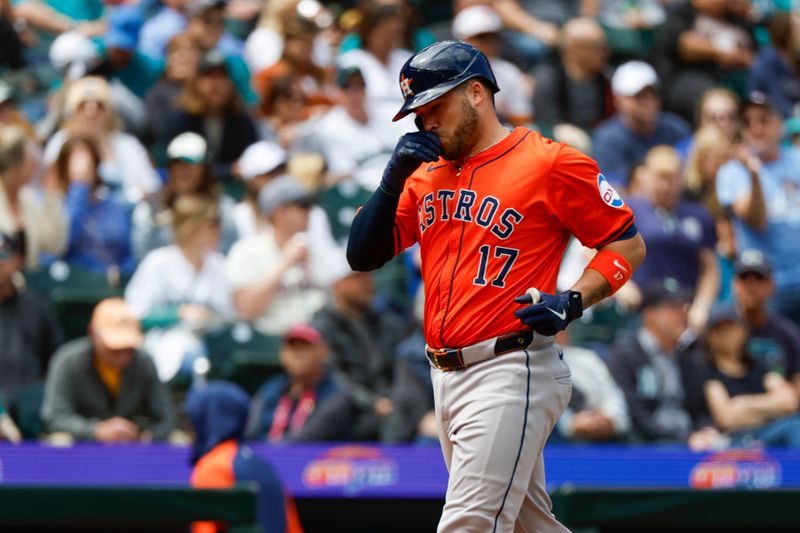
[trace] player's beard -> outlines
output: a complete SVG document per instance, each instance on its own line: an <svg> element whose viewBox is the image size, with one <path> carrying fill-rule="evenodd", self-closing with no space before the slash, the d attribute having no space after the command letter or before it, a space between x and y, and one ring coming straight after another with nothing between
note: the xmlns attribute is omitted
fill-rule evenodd
<svg viewBox="0 0 800 533"><path fill-rule="evenodd" d="M442 155L444 159L451 161L461 161L466 158L474 147L477 141L478 119L478 113L465 97L461 106L461 118L453 131L452 136L442 141Z"/></svg>

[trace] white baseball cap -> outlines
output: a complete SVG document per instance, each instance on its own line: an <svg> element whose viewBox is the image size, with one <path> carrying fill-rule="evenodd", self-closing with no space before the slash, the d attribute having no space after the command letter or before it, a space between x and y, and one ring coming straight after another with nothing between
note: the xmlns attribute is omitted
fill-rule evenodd
<svg viewBox="0 0 800 533"><path fill-rule="evenodd" d="M476 35L487 33L496 33L500 31L502 27L502 22L496 11L489 7L484 5L477 5L465 9L459 12L453 20L452 29L453 36L457 39L462 40L467 39Z"/></svg>
<svg viewBox="0 0 800 533"><path fill-rule="evenodd" d="M647 87L656 87L659 81L656 72L652 66L645 62L636 60L625 63L617 68L612 78L611 83L612 92L616 95L625 96L633 96L637 94Z"/></svg>
<svg viewBox="0 0 800 533"><path fill-rule="evenodd" d="M245 180L249 180L256 176L269 173L273 171L282 164L287 163L287 156L286 152L279 144L268 141L259 141L249 146L243 153L239 160L239 170L241 177Z"/></svg>
<svg viewBox="0 0 800 533"><path fill-rule="evenodd" d="M207 143L205 139L197 133L191 132L184 132L173 139L169 144L166 151L169 160L180 160L196 164L202 163L206 160L207 150Z"/></svg>

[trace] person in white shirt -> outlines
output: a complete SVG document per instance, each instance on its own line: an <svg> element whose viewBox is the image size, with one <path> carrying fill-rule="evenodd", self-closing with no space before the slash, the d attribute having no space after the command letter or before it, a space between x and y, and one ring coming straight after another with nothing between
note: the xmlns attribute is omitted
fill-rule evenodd
<svg viewBox="0 0 800 533"><path fill-rule="evenodd" d="M146 255L126 287L125 299L148 332L146 338L148 350L155 358L160 377L166 382L183 366L186 370L192 356L200 356L201 349L198 333L211 323L234 319L234 312L231 293L224 270L224 257L217 251L220 234L219 208L217 203L205 197L195 195L178 197L173 208L172 222L176 243L156 249Z"/></svg>
<svg viewBox="0 0 800 533"><path fill-rule="evenodd" d="M336 105L317 121L311 124L305 141L321 153L325 159L331 183L345 179L352 179L367 190L374 190L378 186L383 169L389 161L398 137L408 131L408 124L390 121L395 111L394 107L389 108L382 104L368 103L365 77L360 67L356 64L340 63L336 73Z"/></svg>
<svg viewBox="0 0 800 533"><path fill-rule="evenodd" d="M308 234L310 213L314 195L290 175L284 175L273 179L261 190L258 201L262 217L270 224L256 234L238 241L228 255L225 267L228 281L233 291L234 306L240 317L253 322L256 329L267 335L283 335L291 326L308 320L326 301L326 276L325 253L308 245Z"/></svg>
<svg viewBox="0 0 800 533"><path fill-rule="evenodd" d="M455 38L472 44L486 55L502 90L495 95L495 105L498 116L502 121L514 126L521 126L530 123L534 117L531 103L533 91L533 80L513 64L499 57L500 32L503 26L500 16L490 7L485 5L475 5L459 11L453 20L452 33Z"/></svg>
<svg viewBox="0 0 800 533"><path fill-rule="evenodd" d="M397 107L403 105L403 95L397 88L397 77L403 65L413 55L410 51L402 48L406 23L401 7L396 5L375 3L370 9L366 10L360 23L358 33L361 39L362 48L350 50L341 55L340 59L343 64L355 64L359 66L366 82L367 96L371 103L389 103Z"/></svg>

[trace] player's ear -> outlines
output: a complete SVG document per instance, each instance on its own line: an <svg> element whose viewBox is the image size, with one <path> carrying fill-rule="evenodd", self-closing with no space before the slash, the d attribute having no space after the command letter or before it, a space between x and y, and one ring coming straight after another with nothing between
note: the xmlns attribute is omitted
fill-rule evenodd
<svg viewBox="0 0 800 533"><path fill-rule="evenodd" d="M473 78L467 82L467 85L465 91L465 95L474 108L481 104L490 94L484 84L477 78Z"/></svg>

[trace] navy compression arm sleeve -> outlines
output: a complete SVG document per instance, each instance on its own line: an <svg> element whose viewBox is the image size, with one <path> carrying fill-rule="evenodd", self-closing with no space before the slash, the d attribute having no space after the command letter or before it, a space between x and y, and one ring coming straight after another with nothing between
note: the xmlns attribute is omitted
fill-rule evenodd
<svg viewBox="0 0 800 533"><path fill-rule="evenodd" d="M395 254L394 230L395 216L399 201L399 196L387 194L379 187L355 217L351 226L347 248L347 258L350 265L355 271L367 271L377 269L391 259Z"/></svg>

